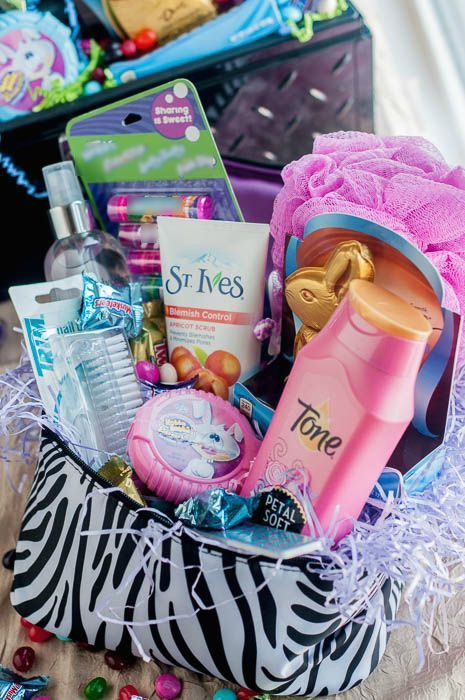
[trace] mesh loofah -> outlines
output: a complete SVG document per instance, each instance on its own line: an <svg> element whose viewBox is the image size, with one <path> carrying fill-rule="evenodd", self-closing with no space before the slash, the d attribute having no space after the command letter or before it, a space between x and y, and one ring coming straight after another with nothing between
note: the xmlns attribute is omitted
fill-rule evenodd
<svg viewBox="0 0 465 700"><path fill-rule="evenodd" d="M343 213L363 217L398 232L425 253L438 269L445 283L445 305L453 310L465 315L465 169L460 167L450 168L438 150L429 142L421 137L399 136L384 137L358 132L337 132L316 137L313 153L287 165L282 172L284 186L276 198L271 225L271 231L274 241L272 254L274 267L281 274L286 233L302 238L305 225L312 216L324 213ZM465 349L462 344L461 359L465 361Z"/></svg>

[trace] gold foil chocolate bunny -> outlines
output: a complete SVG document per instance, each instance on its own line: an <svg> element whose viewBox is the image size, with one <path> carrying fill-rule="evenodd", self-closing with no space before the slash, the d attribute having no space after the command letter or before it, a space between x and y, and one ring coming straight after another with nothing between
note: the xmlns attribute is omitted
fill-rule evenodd
<svg viewBox="0 0 465 700"><path fill-rule="evenodd" d="M324 267L304 267L297 270L287 277L285 281L285 293L286 299L293 313L303 322L296 335L294 346L294 357L302 347L314 338L327 322L347 291L351 280L358 279L373 281L375 268L371 252L367 246L355 240L342 242L335 247Z"/></svg>

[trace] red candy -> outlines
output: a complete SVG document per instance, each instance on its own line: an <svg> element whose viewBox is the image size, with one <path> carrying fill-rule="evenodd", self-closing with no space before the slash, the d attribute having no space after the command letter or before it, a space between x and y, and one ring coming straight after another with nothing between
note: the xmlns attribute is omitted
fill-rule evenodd
<svg viewBox="0 0 465 700"><path fill-rule="evenodd" d="M31 641L38 643L42 643L48 640L54 636L53 633L47 631L35 625L31 625L28 630L28 636Z"/></svg>
<svg viewBox="0 0 465 700"><path fill-rule="evenodd" d="M24 618L21 617L20 620L20 624L26 629L30 629L34 625Z"/></svg>
<svg viewBox="0 0 465 700"><path fill-rule="evenodd" d="M16 670L20 672L28 672L32 667L34 663L35 659L35 653L33 648L27 646L23 646L18 648L14 653L12 663Z"/></svg>
<svg viewBox="0 0 465 700"><path fill-rule="evenodd" d="M133 58L137 55L138 49L136 43L131 39L127 39L121 43L121 50L124 57L128 59Z"/></svg>
<svg viewBox="0 0 465 700"><path fill-rule="evenodd" d="M99 66L98 66L92 71L91 76L92 80L94 80L100 83L101 83L105 82L106 78L105 72L103 68Z"/></svg>
<svg viewBox="0 0 465 700"><path fill-rule="evenodd" d="M246 688L240 688L236 693L238 700L249 700L249 699L257 696L257 692L250 690Z"/></svg>
<svg viewBox="0 0 465 700"><path fill-rule="evenodd" d="M131 700L135 696L142 696L138 689L131 685L126 685L119 690L119 700Z"/></svg>
<svg viewBox="0 0 465 700"><path fill-rule="evenodd" d="M113 651L106 651L104 657L105 662L109 668L118 671L122 671L128 668L133 665L135 659L128 657L122 657L117 654Z"/></svg>
<svg viewBox="0 0 465 700"><path fill-rule="evenodd" d="M153 30L149 29L142 29L134 38L134 42L136 46L139 51L147 51L155 47L157 43L157 35Z"/></svg>

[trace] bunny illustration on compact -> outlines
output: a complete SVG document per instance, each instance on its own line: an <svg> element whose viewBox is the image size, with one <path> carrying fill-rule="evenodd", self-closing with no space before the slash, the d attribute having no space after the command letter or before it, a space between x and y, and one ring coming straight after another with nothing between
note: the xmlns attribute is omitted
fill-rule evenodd
<svg viewBox="0 0 465 700"><path fill-rule="evenodd" d="M301 348L313 339L325 325L348 290L349 284L353 279L359 279L373 281L375 270L372 255L369 249L366 245L354 240L341 242L335 247L326 264L322 267L304 267L297 270L287 277L285 281L285 293L286 299L293 313L303 322L297 333L294 344L294 358Z"/></svg>
<svg viewBox="0 0 465 700"><path fill-rule="evenodd" d="M56 55L55 45L34 28L22 28L19 42L15 48L4 42L0 41L0 64L3 68L0 73L1 97L11 103L19 100L26 91L31 83L39 81L42 88L49 89L54 81L63 82L63 76L59 73L53 71Z"/></svg>
<svg viewBox="0 0 465 700"><path fill-rule="evenodd" d="M237 458L240 454L239 444L243 439L243 433L238 423L233 423L227 430L225 425L212 424L212 407L208 401L202 399L193 404L193 414L195 418L199 418L204 422L195 426L194 436L191 440L191 445L200 457L191 459L183 471L185 475L206 479L214 478L215 473L214 462L228 462Z"/></svg>
<svg viewBox="0 0 465 700"><path fill-rule="evenodd" d="M211 488L224 488L234 491L239 489L258 451L260 443L247 419L227 401L213 394L193 389L183 389L164 392L147 401L138 411L128 436L128 454L133 466L139 477L151 491L171 502L178 503Z"/></svg>

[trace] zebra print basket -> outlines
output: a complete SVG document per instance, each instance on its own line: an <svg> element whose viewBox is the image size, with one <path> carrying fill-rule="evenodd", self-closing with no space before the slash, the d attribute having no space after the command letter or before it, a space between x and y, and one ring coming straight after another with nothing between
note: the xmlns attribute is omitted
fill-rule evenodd
<svg viewBox="0 0 465 700"><path fill-rule="evenodd" d="M360 683L376 668L388 641L387 623L395 617L400 595L399 587L386 579L373 594L383 614L370 623L342 620L336 608L324 606L330 583L307 569L308 559L298 558L278 569L273 561L261 557L245 556L192 539L186 532L164 538L158 550L153 545L153 532L169 532L169 523L155 522L154 511L137 510L138 505L122 493L109 492L108 486L52 433L44 429L39 458L18 541L11 601L20 615L54 633L123 653L130 652L218 677L261 692L313 696L334 694ZM354 607L354 616L364 610L360 603ZM139 563L144 556L145 568Z"/></svg>

